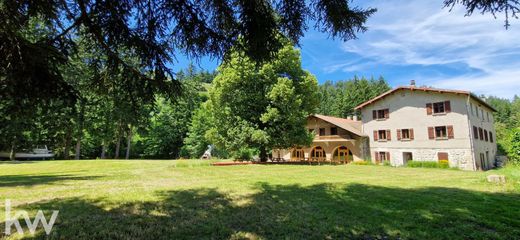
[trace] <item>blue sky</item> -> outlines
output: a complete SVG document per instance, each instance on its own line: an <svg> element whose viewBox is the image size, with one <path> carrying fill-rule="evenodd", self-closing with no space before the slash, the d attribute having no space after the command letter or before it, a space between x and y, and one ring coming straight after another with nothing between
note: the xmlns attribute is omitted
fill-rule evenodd
<svg viewBox="0 0 520 240"><path fill-rule="evenodd" d="M412 78L419 84L442 88L469 90L478 94L495 95L511 99L515 94L520 95L520 21L513 19L508 30L504 28L504 18L500 14L496 19L491 15L481 15L477 13L469 17L464 17L464 9L456 8L451 11L442 7L442 0L421 0L407 1L403 0L377 1L366 0L353 2L362 7L372 6L379 10L367 21L368 31L359 35L358 39L345 42L331 39L324 33L317 32L310 27L301 42L302 66L315 75L320 83L329 80L335 81L349 79L355 75L377 77L381 75L393 86L407 85ZM210 70L215 69L220 61L204 58L197 61L200 67ZM181 57L175 69L185 67L190 60Z"/></svg>

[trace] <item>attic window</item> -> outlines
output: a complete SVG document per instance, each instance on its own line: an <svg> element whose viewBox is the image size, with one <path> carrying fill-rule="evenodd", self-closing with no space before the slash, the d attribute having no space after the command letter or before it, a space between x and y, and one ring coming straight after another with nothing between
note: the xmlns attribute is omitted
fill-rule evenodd
<svg viewBox="0 0 520 240"><path fill-rule="evenodd" d="M330 135L337 135L337 127L331 127L330 130Z"/></svg>

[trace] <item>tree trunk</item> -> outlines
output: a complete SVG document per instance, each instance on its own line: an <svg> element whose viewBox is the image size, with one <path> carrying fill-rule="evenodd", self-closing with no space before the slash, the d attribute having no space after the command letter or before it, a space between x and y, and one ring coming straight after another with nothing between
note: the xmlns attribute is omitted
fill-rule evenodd
<svg viewBox="0 0 520 240"><path fill-rule="evenodd" d="M84 100L82 98L80 101L80 110L78 120L78 133L75 152L75 159L78 160L79 160L80 156L81 146L81 141L83 133L84 118L85 104Z"/></svg>
<svg viewBox="0 0 520 240"><path fill-rule="evenodd" d="M72 140L72 129L69 127L68 126L65 138L64 146L63 159L68 160L69 158L70 151L70 147Z"/></svg>
<svg viewBox="0 0 520 240"><path fill-rule="evenodd" d="M105 154L106 156L106 147L105 140L102 140L102 145L101 154L100 158L103 159L107 158L106 157Z"/></svg>
<svg viewBox="0 0 520 240"><path fill-rule="evenodd" d="M261 146L260 149L260 161L262 162L266 162L268 158L267 157L267 152L265 147L263 146Z"/></svg>
<svg viewBox="0 0 520 240"><path fill-rule="evenodd" d="M120 148L121 143L121 139L118 133L117 135L117 139L115 152L114 159L118 159L119 158Z"/></svg>
<svg viewBox="0 0 520 240"><path fill-rule="evenodd" d="M11 161L14 161L16 156L16 145L14 140L11 145L10 158Z"/></svg>
<svg viewBox="0 0 520 240"><path fill-rule="evenodd" d="M125 159L129 159L130 153L131 144L132 136L132 129L131 124L129 127L127 139L127 145Z"/></svg>

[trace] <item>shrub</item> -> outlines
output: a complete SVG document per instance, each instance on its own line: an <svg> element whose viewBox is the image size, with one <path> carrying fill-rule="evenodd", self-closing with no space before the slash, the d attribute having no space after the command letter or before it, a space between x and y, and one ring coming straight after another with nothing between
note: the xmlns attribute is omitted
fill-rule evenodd
<svg viewBox="0 0 520 240"><path fill-rule="evenodd" d="M449 168L449 161L447 160L439 160L439 167L442 168Z"/></svg>
<svg viewBox="0 0 520 240"><path fill-rule="evenodd" d="M435 161L408 161L406 165L408 167L413 167L418 168L416 167L429 168L449 168L449 165L447 160L440 160L439 162Z"/></svg>
<svg viewBox="0 0 520 240"><path fill-rule="evenodd" d="M233 156L234 156L235 160L248 161L250 161L255 153L255 152L253 149L247 148L244 147L235 152Z"/></svg>
<svg viewBox="0 0 520 240"><path fill-rule="evenodd" d="M383 160L383 165L386 166L391 166L391 162L387 160L385 160L384 162Z"/></svg>

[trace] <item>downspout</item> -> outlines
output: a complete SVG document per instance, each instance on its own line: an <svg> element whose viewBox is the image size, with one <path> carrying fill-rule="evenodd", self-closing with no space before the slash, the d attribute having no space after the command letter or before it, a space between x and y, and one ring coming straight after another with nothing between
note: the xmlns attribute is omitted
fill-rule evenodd
<svg viewBox="0 0 520 240"><path fill-rule="evenodd" d="M470 103L471 96L469 95L468 94L467 100L466 107L468 123L468 130L470 142L471 156L471 157L473 161L473 171L475 171L477 170L476 165L475 153L474 148L474 137L472 137L472 128L470 118L470 111L467 109L471 106Z"/></svg>

